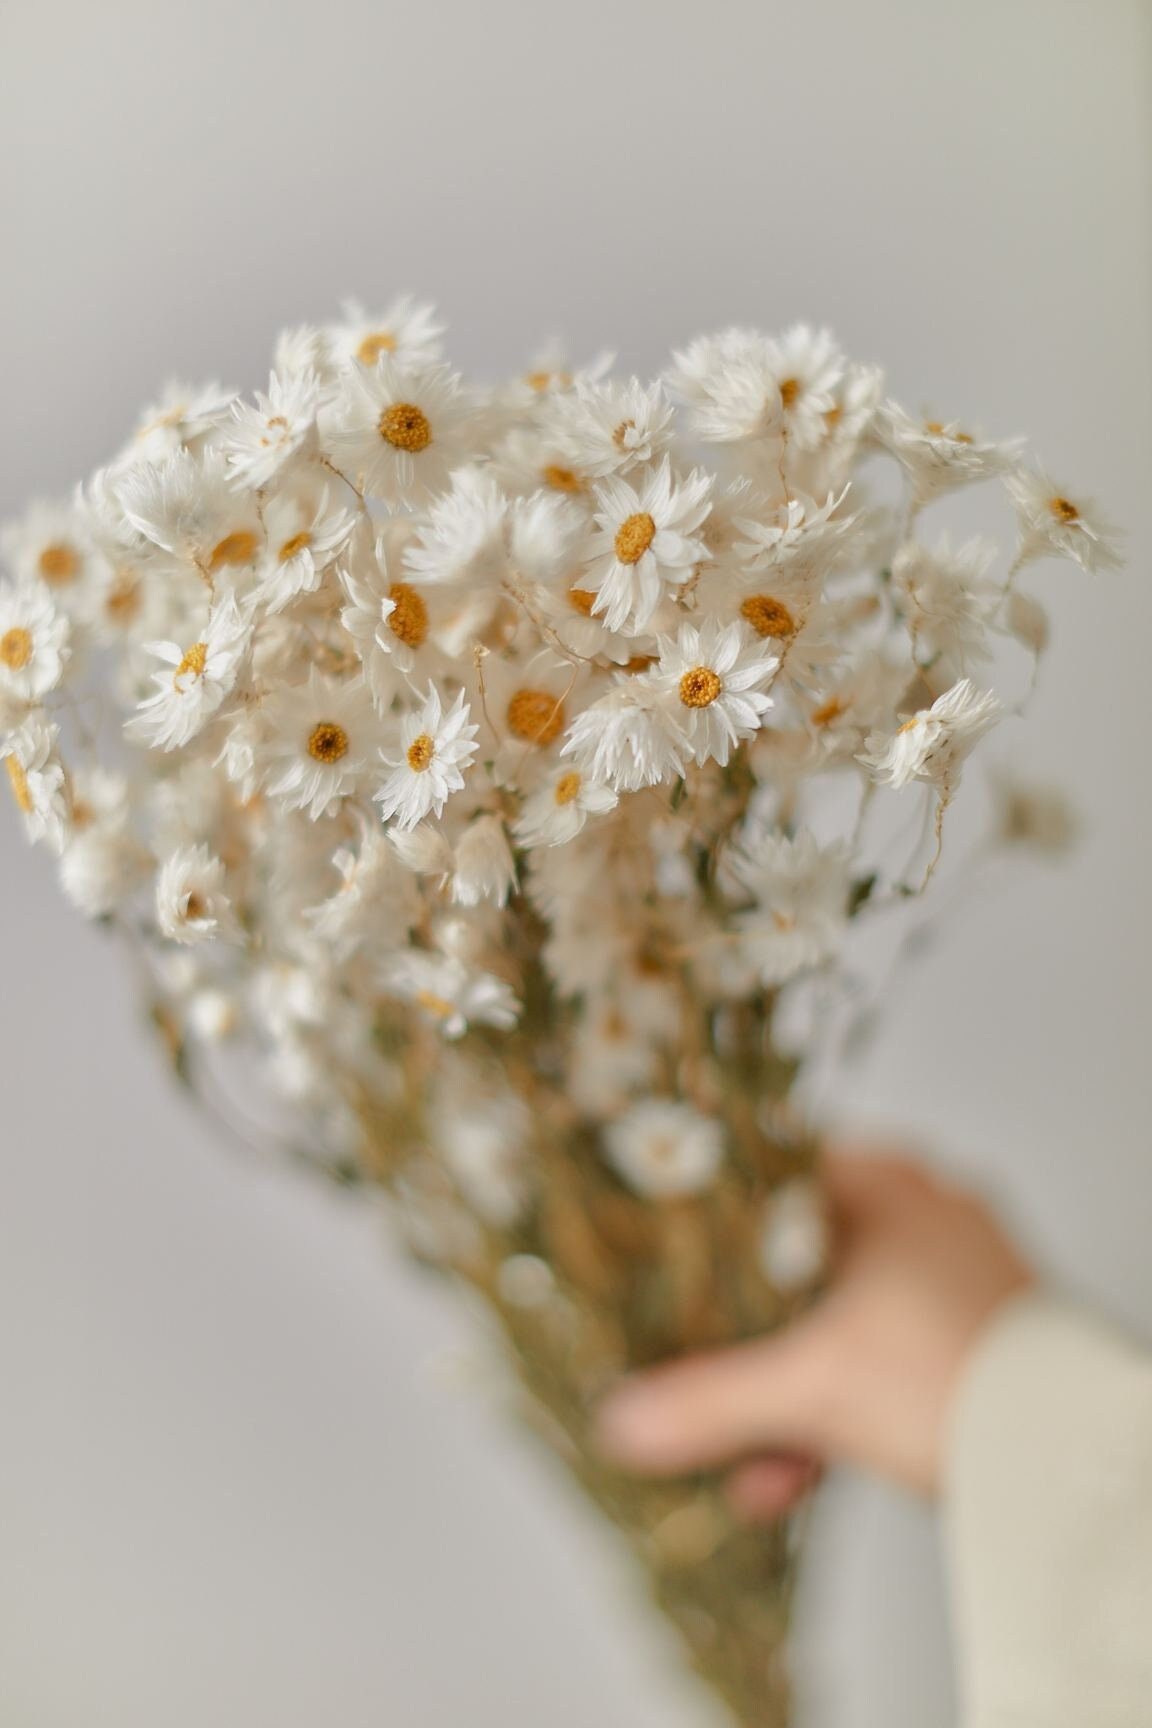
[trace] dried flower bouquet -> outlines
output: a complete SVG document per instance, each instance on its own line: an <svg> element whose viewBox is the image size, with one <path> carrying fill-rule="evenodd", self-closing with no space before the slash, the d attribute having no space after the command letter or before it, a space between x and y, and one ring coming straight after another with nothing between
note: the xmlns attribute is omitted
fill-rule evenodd
<svg viewBox="0 0 1152 1728"><path fill-rule="evenodd" d="M536 1423L640 1555L693 1660L746 1728L787 1720L783 1647L792 1564L787 1535L741 1532L708 1480L646 1486L610 1474L588 1444L587 1417L601 1388L625 1368L778 1325L819 1277L823 1236L810 1150L788 1098L814 1053L858 926L887 906L900 916L930 878L964 760L1004 711L985 684L997 638L1021 645L1022 686L1046 636L1043 610L1016 585L1023 568L1053 552L1096 570L1116 557L1092 503L1061 491L1013 445L905 412L886 397L878 369L846 362L828 334L797 326L776 340L739 328L692 342L655 383L615 379L606 360L570 374L551 358L507 388L477 389L445 365L433 312L403 300L376 318L351 305L337 324L283 334L266 396L172 387L123 450L64 505L39 504L6 530L0 606L0 756L29 836L57 858L66 896L132 939L172 1055L194 1085L210 1085L214 1049L240 1047L306 1123L317 1162L384 1184L415 1252L479 1290L503 1325ZM922 536L924 510L943 495L987 479L1005 487L1020 527L1013 546ZM1007 832L1040 835L1053 814L1017 796ZM910 799L928 816L918 845L894 849Z"/></svg>

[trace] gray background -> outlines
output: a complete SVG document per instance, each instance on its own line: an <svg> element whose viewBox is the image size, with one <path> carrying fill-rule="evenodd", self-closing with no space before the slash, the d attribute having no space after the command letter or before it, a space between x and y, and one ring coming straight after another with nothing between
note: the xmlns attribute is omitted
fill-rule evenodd
<svg viewBox="0 0 1152 1728"><path fill-rule="evenodd" d="M886 361L896 394L1007 432L1027 429L1066 482L1099 491L1130 530L1130 573L1093 580L1049 566L1035 580L1054 610L1057 642L1029 723L1013 730L1017 761L1071 790L1088 832L1070 866L1001 872L895 999L883 1039L836 1099L849 1120L898 1124L993 1184L1055 1267L1132 1316L1152 1322L1148 1097L1149 192L1147 15L1124 0L834 4L380 3L7 3L0 54L2 509L67 486L109 452L165 375L259 383L276 327L408 287L442 304L460 363L495 373L553 331L654 369L670 344L725 320L828 319L852 353ZM45 859L25 853L8 810L0 812L0 1720L14 1728L455 1728L704 1725L708 1712L672 1678L663 1641L633 1608L629 1577L544 1464L510 1436L472 1368L473 1335L451 1303L385 1256L379 1219L301 1180L231 1156L171 1090L138 1026L121 957L59 902ZM919 1728L951 1720L946 1628L929 1518L881 1489L847 1481L831 1492L819 1516L801 1638L811 1720L845 1728Z"/></svg>

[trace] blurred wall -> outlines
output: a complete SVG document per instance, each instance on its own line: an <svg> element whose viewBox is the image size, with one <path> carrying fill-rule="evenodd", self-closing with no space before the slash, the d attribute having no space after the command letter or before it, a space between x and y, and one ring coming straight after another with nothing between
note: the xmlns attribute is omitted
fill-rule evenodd
<svg viewBox="0 0 1152 1728"><path fill-rule="evenodd" d="M407 287L441 303L460 363L491 373L518 365L533 341L562 331L579 356L613 345L627 365L655 369L670 344L723 321L829 320L852 353L886 361L895 393L1004 432L1029 431L1059 474L1102 495L1130 530L1130 573L1093 581L1049 565L1035 579L1055 613L1056 641L1030 721L1012 732L1018 762L1066 786L1081 807L1086 839L1070 866L1001 872L896 996L883 1038L831 1101L847 1120L897 1124L992 1184L1056 1268L1129 1315L1152 1324L1152 1153L1148 1135L1149 817L1147 711L1150 575L1148 16L1136 0L816 3L465 3L7 0L0 24L2 510L69 485L107 454L166 375L260 383L277 327ZM466 1361L474 1338L452 1303L383 1255L377 1219L289 1174L231 1155L167 1084L137 1022L121 957L66 910L5 809L0 824L0 1720L14 1728L454 1728L544 1722L550 1727L704 1728L708 1711L673 1679L664 1642L633 1609L629 1577L544 1464L509 1435ZM840 1728L918 1728L951 1720L946 1630L929 1519L878 1488L839 1483L818 1516L801 1641L809 1722Z"/></svg>

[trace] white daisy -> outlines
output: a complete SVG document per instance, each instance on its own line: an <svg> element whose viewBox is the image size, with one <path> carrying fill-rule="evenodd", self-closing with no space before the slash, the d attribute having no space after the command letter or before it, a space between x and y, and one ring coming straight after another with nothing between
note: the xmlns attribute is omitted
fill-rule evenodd
<svg viewBox="0 0 1152 1728"><path fill-rule="evenodd" d="M58 612L51 595L41 586L2 584L0 588L0 693L18 702L30 703L43 697L58 685L69 656L69 621Z"/></svg>
<svg viewBox="0 0 1152 1728"><path fill-rule="evenodd" d="M688 742L693 758L700 765L710 758L726 765L732 745L755 734L773 700L764 692L780 664L779 656L752 636L739 622L724 626L709 617L700 628L683 623L676 638L662 637L659 641L659 664L637 681L657 693Z"/></svg>
<svg viewBox="0 0 1152 1728"><path fill-rule="evenodd" d="M689 405L694 432L706 443L729 443L786 438L799 449L815 448L824 438L844 369L844 360L829 332L797 324L776 340L751 330L735 328L699 339L674 356L668 383L674 394Z"/></svg>
<svg viewBox="0 0 1152 1728"><path fill-rule="evenodd" d="M847 924L850 860L849 848L839 843L822 848L806 829L794 837L755 829L725 856L725 871L755 900L755 906L737 914L734 921L741 932L746 952L764 986L773 987L836 956Z"/></svg>
<svg viewBox="0 0 1152 1728"><path fill-rule="evenodd" d="M267 547L257 571L257 593L270 612L279 612L301 594L316 592L325 570L345 548L358 522L355 513L332 503L328 487L322 487L317 495L284 493L268 500L263 511Z"/></svg>
<svg viewBox="0 0 1152 1728"><path fill-rule="evenodd" d="M675 723L658 691L634 678L620 678L609 692L576 715L568 729L561 755L572 758L576 766L594 782L611 786L617 793L679 779L691 752L686 733Z"/></svg>
<svg viewBox="0 0 1152 1728"><path fill-rule="evenodd" d="M516 1024L521 1007L509 984L487 972L472 970L457 958L411 949L395 955L383 968L379 982L384 993L412 1003L449 1039L459 1039L471 1025L488 1025L507 1030Z"/></svg>
<svg viewBox="0 0 1152 1728"><path fill-rule="evenodd" d="M647 387L634 377L627 382L579 383L570 393L556 398L553 418L573 470L580 475L600 478L654 463L666 454L672 441L674 411L658 382Z"/></svg>
<svg viewBox="0 0 1152 1728"><path fill-rule="evenodd" d="M516 839L524 848L551 847L567 844L582 830L589 815L606 813L618 805L618 795L611 787L597 783L575 768L563 768L552 776L525 800L521 814L515 826Z"/></svg>
<svg viewBox="0 0 1152 1728"><path fill-rule="evenodd" d="M87 530L84 512L71 503L60 503L41 500L31 504L20 518L6 524L0 532L0 549L7 565L19 583L31 585L41 583L49 589L61 607L71 610L86 590L98 562Z"/></svg>
<svg viewBox="0 0 1152 1728"><path fill-rule="evenodd" d="M312 667L306 684L279 689L266 701L261 711L265 734L263 780L270 794L283 800L287 809L305 810L313 821L330 812L341 800L358 790L372 761L381 729L363 679L340 681L326 677Z"/></svg>
<svg viewBox="0 0 1152 1728"><path fill-rule="evenodd" d="M438 690L432 684L421 707L403 716L400 725L399 753L393 755L381 749L380 757L390 770L375 795L384 820L394 819L401 828L413 827L430 813L439 817L449 796L463 787L465 774L476 753L478 727L470 721L470 710L461 691L450 709L444 713Z"/></svg>
<svg viewBox="0 0 1152 1728"><path fill-rule="evenodd" d="M959 676L989 658L988 633L1002 601L1002 588L989 578L999 550L994 544L976 538L954 549L946 534L930 549L912 541L901 547L892 563L892 585L907 607L908 625L921 660L938 667L941 678Z"/></svg>
<svg viewBox="0 0 1152 1728"><path fill-rule="evenodd" d="M1004 483L1017 511L1021 533L1018 563L1049 554L1071 558L1088 572L1119 568L1122 562L1111 524L1105 521L1093 500L1079 496L1071 498L1039 468L1018 468L1006 475Z"/></svg>
<svg viewBox="0 0 1152 1728"><path fill-rule="evenodd" d="M272 372L267 395L257 392L254 405L238 400L232 404L233 424L221 442L233 475L242 483L255 489L265 489L301 458L315 457L318 452L316 418L321 396L321 381L315 373L305 371L281 376Z"/></svg>
<svg viewBox="0 0 1152 1728"><path fill-rule="evenodd" d="M364 946L395 947L405 943L421 912L417 884L384 835L366 829L357 848L341 847L333 855L332 862L341 879L338 891L305 911L304 915L315 934L330 947L336 959L342 962Z"/></svg>
<svg viewBox="0 0 1152 1728"><path fill-rule="evenodd" d="M60 863L60 884L69 901L88 918L109 916L131 896L141 881L149 857L130 833L129 783L122 776L98 768L77 769L71 787L72 820L70 837Z"/></svg>
<svg viewBox="0 0 1152 1728"><path fill-rule="evenodd" d="M859 760L869 767L878 781L899 789L914 780L926 781L946 791L956 786L963 760L1001 715L1001 705L993 693L977 691L969 679L962 679L938 698L929 709L920 710L904 723L893 737L880 732L872 733Z"/></svg>
<svg viewBox="0 0 1152 1728"><path fill-rule="evenodd" d="M172 379L165 387L161 398L146 409L138 421L130 442L119 458L118 465L155 464L183 449L196 450L225 422L236 394L214 382L198 386Z"/></svg>
<svg viewBox="0 0 1152 1728"><path fill-rule="evenodd" d="M704 1116L687 1103L659 1098L636 1103L621 1119L607 1127L603 1136L605 1157L625 1182L644 1198L656 1200L675 1198L704 1191L713 1181L724 1158L724 1132L718 1120Z"/></svg>
<svg viewBox="0 0 1152 1728"><path fill-rule="evenodd" d="M155 693L141 702L137 714L125 727L128 735L152 747L169 750L185 746L220 707L233 688L251 642L251 625L234 600L230 597L214 605L201 638L184 647L170 640L148 644L148 651L161 660L165 669L152 674Z"/></svg>
<svg viewBox="0 0 1152 1728"><path fill-rule="evenodd" d="M378 314L369 313L355 300L345 301L342 320L327 327L324 334L331 353L338 363L345 365L355 363L366 369L373 369L382 356L391 356L406 365L424 365L440 358L443 328L432 305L418 303L403 295Z"/></svg>
<svg viewBox="0 0 1152 1728"><path fill-rule="evenodd" d="M467 413L459 377L444 366L398 364L384 354L372 370L356 366L343 376L339 395L323 418L326 439L337 466L372 496L392 505L420 506L445 487L450 471L467 455Z"/></svg>
<svg viewBox="0 0 1152 1728"><path fill-rule="evenodd" d="M838 543L851 531L856 518L836 516L847 492L845 487L838 495L828 493L822 505L798 492L761 518L742 517L737 525L746 537L735 543L734 552L750 576L771 570L786 570L810 581L825 574L831 568Z"/></svg>
<svg viewBox="0 0 1152 1728"><path fill-rule="evenodd" d="M675 481L667 459L655 471L639 477L635 486L612 476L596 487L596 531L590 536L587 554L588 573L584 586L597 595L591 611L603 616L610 631L629 627L635 634L646 630L664 594L685 584L706 555L703 542L694 536L708 514L711 477L697 470L681 482Z"/></svg>
<svg viewBox="0 0 1152 1728"><path fill-rule="evenodd" d="M197 455L181 448L159 464L141 464L114 478L115 494L126 521L152 546L193 567L211 584L217 579L230 580L254 564L263 549L263 535L253 499L231 487L224 456L216 450Z"/></svg>
<svg viewBox="0 0 1152 1728"><path fill-rule="evenodd" d="M242 931L224 887L226 872L222 859L212 855L205 844L181 848L162 863L156 880L156 915L159 932L169 940L189 944L216 940L237 941L242 940Z"/></svg>
<svg viewBox="0 0 1152 1728"><path fill-rule="evenodd" d="M473 587L497 585L509 566L505 527L509 501L485 469L468 466L455 470L448 489L432 502L427 517L404 552L402 565L415 582L453 584L466 583Z"/></svg>
<svg viewBox="0 0 1152 1728"><path fill-rule="evenodd" d="M486 901L501 907L505 905L516 881L516 866L501 817L485 814L475 818L464 831L456 845L450 896L452 903L472 907Z"/></svg>
<svg viewBox="0 0 1152 1728"><path fill-rule="evenodd" d="M32 711L0 742L0 748L12 795L23 821L28 838L33 844L42 842L53 852L59 854L63 849L71 824L70 802L64 769L57 754L58 728L39 711Z"/></svg>
<svg viewBox="0 0 1152 1728"><path fill-rule="evenodd" d="M1018 460L1019 441L995 443L955 421L914 418L893 401L886 401L874 419L875 440L895 458L908 476L913 501L917 506L942 493L1001 474Z"/></svg>

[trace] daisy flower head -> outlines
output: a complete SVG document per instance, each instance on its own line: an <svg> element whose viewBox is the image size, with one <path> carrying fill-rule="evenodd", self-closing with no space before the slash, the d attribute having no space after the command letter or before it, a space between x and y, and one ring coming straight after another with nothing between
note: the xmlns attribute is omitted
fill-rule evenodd
<svg viewBox="0 0 1152 1728"><path fill-rule="evenodd" d="M851 532L856 518L837 514L847 492L846 487L837 495L829 492L822 505L798 492L759 517L743 516L737 525L745 538L736 541L734 551L749 576L783 568L815 585L833 566L840 541Z"/></svg>
<svg viewBox="0 0 1152 1728"><path fill-rule="evenodd" d="M578 713L570 724L561 751L589 779L618 793L674 781L681 776L692 751L687 735L677 723L660 691L634 677L620 676L611 690Z"/></svg>
<svg viewBox="0 0 1152 1728"><path fill-rule="evenodd" d="M711 616L698 628L688 623L682 624L676 638L659 638L659 665L640 677L662 700L674 723L684 734L694 761L701 765L710 758L725 766L733 745L757 732L773 700L765 692L780 664L779 656L739 623L724 625Z"/></svg>
<svg viewBox="0 0 1152 1728"><path fill-rule="evenodd" d="M445 1038L453 1041L463 1036L471 1025L487 1025L506 1030L517 1024L521 1007L511 986L495 975L470 968L457 958L411 948L392 957L383 968L379 982L384 993L414 1004Z"/></svg>
<svg viewBox="0 0 1152 1728"><path fill-rule="evenodd" d="M69 656L70 621L57 611L51 594L42 586L2 584L0 588L0 694L18 703L32 703L45 696L59 684Z"/></svg>
<svg viewBox="0 0 1152 1728"><path fill-rule="evenodd" d="M1021 563L1047 555L1070 558L1088 573L1118 568L1122 562L1113 527L1104 518L1093 500L1081 496L1071 497L1039 467L1019 467L1006 474L1004 484L1015 507L1020 527L1020 546L1017 560Z"/></svg>
<svg viewBox="0 0 1152 1728"><path fill-rule="evenodd" d="M211 450L199 455L182 448L158 464L141 464L115 477L114 491L124 518L149 547L193 568L210 587L219 582L233 583L255 564L263 548L263 535L254 500L232 486L223 453Z"/></svg>
<svg viewBox="0 0 1152 1728"><path fill-rule="evenodd" d="M162 662L162 668L151 676L156 691L140 703L137 714L125 726L129 736L153 748L172 750L188 744L232 692L251 645L252 625L232 596L214 604L201 636L184 647L171 639L148 644L148 651Z"/></svg>
<svg viewBox="0 0 1152 1728"><path fill-rule="evenodd" d="M555 772L526 799L515 827L516 839L525 848L552 847L567 844L581 831L590 815L607 813L618 805L618 795L611 787L597 783L575 768L565 767Z"/></svg>
<svg viewBox="0 0 1152 1728"><path fill-rule="evenodd" d="M673 394L689 407L694 432L705 443L735 444L749 441L778 442L784 438L800 450L816 448L827 434L827 417L836 408L836 393L844 373L844 359L829 332L798 324L775 340L750 330L735 328L702 338L674 356L668 383Z"/></svg>
<svg viewBox="0 0 1152 1728"><path fill-rule="evenodd" d="M162 863L156 879L156 915L159 932L169 940L185 944L194 944L216 940L240 941L243 933L225 890L225 866L221 858L212 855L205 844L180 848Z"/></svg>
<svg viewBox="0 0 1152 1728"><path fill-rule="evenodd" d="M686 1103L670 1099L654 1098L634 1104L620 1119L606 1127L603 1138L605 1157L625 1183L642 1197L653 1200L671 1199L699 1193L710 1187L724 1159L724 1136L721 1124Z"/></svg>
<svg viewBox="0 0 1152 1728"><path fill-rule="evenodd" d="M673 436L674 411L659 382L646 386L634 377L626 383L579 381L571 392L555 399L555 422L573 470L579 475L601 478L655 463L668 452Z"/></svg>
<svg viewBox="0 0 1152 1728"><path fill-rule="evenodd" d="M0 553L18 583L30 586L43 585L62 609L73 610L82 602L100 562L88 533L83 510L70 503L39 500L30 505L21 517L4 525L0 535Z"/></svg>
<svg viewBox="0 0 1152 1728"><path fill-rule="evenodd" d="M443 327L432 304L415 302L409 295L395 298L381 313L372 314L353 299L343 304L341 320L327 327L324 333L330 352L337 363L344 366L354 365L372 370L382 356L389 356L406 365L426 365L441 358Z"/></svg>
<svg viewBox="0 0 1152 1728"><path fill-rule="evenodd" d="M735 921L744 938L746 952L764 986L773 987L836 956L847 924L850 865L850 849L839 842L822 848L806 829L794 837L754 828L725 857L726 872L756 903L737 914Z"/></svg>
<svg viewBox="0 0 1152 1728"><path fill-rule="evenodd" d="M223 437L222 447L236 481L254 489L266 489L302 459L315 458L318 452L316 418L321 396L321 384L317 373L306 371L282 375L272 372L267 395L257 392L254 405L237 399L232 405L233 424Z"/></svg>
<svg viewBox="0 0 1152 1728"><path fill-rule="evenodd" d="M281 611L301 595L317 591L324 573L345 549L358 523L354 513L333 502L327 485L315 493L285 492L270 498L264 506L265 550L256 573L256 595L272 614Z"/></svg>
<svg viewBox="0 0 1152 1728"><path fill-rule="evenodd" d="M907 474L913 504L920 505L943 493L1002 474L1018 461L1019 441L993 442L957 421L913 417L893 401L886 401L874 417L873 434L877 443L897 461Z"/></svg>
<svg viewBox="0 0 1152 1728"><path fill-rule="evenodd" d="M497 584L509 566L505 527L509 501L486 469L467 465L452 473L448 489L435 499L403 555L403 566L410 578L423 583L486 585Z"/></svg>
<svg viewBox="0 0 1152 1728"><path fill-rule="evenodd" d="M71 827L71 807L65 773L57 752L58 729L39 709L28 713L0 744L0 752L12 796L22 819L28 839L34 844L43 843L55 854L62 852Z"/></svg>
<svg viewBox="0 0 1152 1728"><path fill-rule="evenodd" d="M380 757L389 771L374 796L384 821L394 820L401 828L412 828L430 814L439 818L450 795L464 787L465 774L476 754L478 726L472 723L463 690L458 693L452 706L445 712L438 689L431 683L422 705L401 717L398 751L380 750Z"/></svg>
<svg viewBox="0 0 1152 1728"><path fill-rule="evenodd" d="M236 393L214 382L198 386L172 379L165 387L159 400L146 409L138 421L128 445L119 458L118 465L128 467L138 463L155 464L181 450L198 451L226 420Z"/></svg>
<svg viewBox="0 0 1152 1728"><path fill-rule="evenodd" d="M900 548L891 564L893 587L906 604L908 625L921 660L939 668L942 676L958 676L989 659L988 634L1003 601L1002 587L989 578L998 553L996 545L977 538L955 548L944 534L931 549L910 540Z"/></svg>
<svg viewBox="0 0 1152 1728"><path fill-rule="evenodd" d="M445 366L400 362L383 353L373 369L356 366L343 376L339 394L322 419L324 435L337 464L370 496L393 506L421 507L446 486L450 472L467 455L467 405L458 375Z"/></svg>
<svg viewBox="0 0 1152 1728"><path fill-rule="evenodd" d="M264 704L261 711L263 734L263 782L271 795L282 800L286 809L303 809L314 822L331 811L344 799L359 790L372 760L381 728L363 678L341 681L323 675L313 666L305 684L280 688Z"/></svg>
<svg viewBox="0 0 1152 1728"><path fill-rule="evenodd" d="M589 538L585 588L596 596L591 609L613 631L645 632L664 596L685 584L707 555L697 532L710 510L711 477L698 469L682 481L675 479L667 458L656 470L637 476L633 484L611 476L596 488L595 530Z"/></svg>
<svg viewBox="0 0 1152 1728"><path fill-rule="evenodd" d="M450 898L454 904L473 907L486 901L500 907L505 906L516 881L516 866L502 819L494 814L481 814L472 820L461 835L455 849Z"/></svg>
<svg viewBox="0 0 1152 1728"><path fill-rule="evenodd" d="M892 735L876 732L871 735L859 760L871 770L876 780L897 789L915 780L927 782L946 792L955 787L964 758L1001 715L1001 704L993 693L979 691L967 677L943 693L928 709L919 710Z"/></svg>

